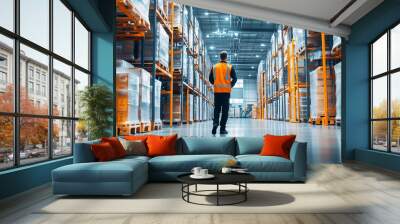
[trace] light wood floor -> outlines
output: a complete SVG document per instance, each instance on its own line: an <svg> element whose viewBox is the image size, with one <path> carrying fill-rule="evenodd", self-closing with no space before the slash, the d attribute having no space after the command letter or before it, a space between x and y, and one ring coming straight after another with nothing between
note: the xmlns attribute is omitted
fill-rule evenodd
<svg viewBox="0 0 400 224"><path fill-rule="evenodd" d="M8 200L0 202L0 223L26 223L31 224L70 223L79 223L90 224L94 223L117 224L127 224L131 223L146 224L214 224L227 223L231 224L288 223L302 223L306 224L321 223L363 223L396 224L400 223L400 175L360 164L352 163L348 163L344 165L337 164L333 165L317 165L313 166L309 173L309 182L318 183L347 201L362 201L368 205L360 213L354 214L232 214L128 214L38 214L33 212L39 207L44 205L55 199L51 193L49 186L44 186L34 190L17 196Z"/></svg>

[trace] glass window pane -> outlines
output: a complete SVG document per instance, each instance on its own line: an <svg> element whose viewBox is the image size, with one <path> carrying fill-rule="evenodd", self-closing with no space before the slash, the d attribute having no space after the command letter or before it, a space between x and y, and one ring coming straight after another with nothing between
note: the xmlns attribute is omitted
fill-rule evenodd
<svg viewBox="0 0 400 224"><path fill-rule="evenodd" d="M53 0L53 51L71 61L72 35L72 12L59 0Z"/></svg>
<svg viewBox="0 0 400 224"><path fill-rule="evenodd" d="M394 69L400 67L400 24L391 30L391 69Z"/></svg>
<svg viewBox="0 0 400 224"><path fill-rule="evenodd" d="M372 135L373 149L385 151L387 151L387 121L373 121L372 124Z"/></svg>
<svg viewBox="0 0 400 224"><path fill-rule="evenodd" d="M72 117L72 74L71 76L72 70L71 66L65 64L59 61L54 59L53 62L53 92L52 90L53 98L53 115L65 117Z"/></svg>
<svg viewBox="0 0 400 224"><path fill-rule="evenodd" d="M394 120L392 121L391 122L391 152L400 153L400 120Z"/></svg>
<svg viewBox="0 0 400 224"><path fill-rule="evenodd" d="M0 26L9 30L12 31L14 30L14 21L13 23L14 15L14 0L1 0L0 11Z"/></svg>
<svg viewBox="0 0 400 224"><path fill-rule="evenodd" d="M13 48L13 40L2 35L0 35L0 112L14 112L14 78L13 67L14 61Z"/></svg>
<svg viewBox="0 0 400 224"><path fill-rule="evenodd" d="M21 113L30 114L48 115L49 100L48 87L49 83L48 74L48 65L49 57L46 55L26 46L21 43L20 64L20 105Z"/></svg>
<svg viewBox="0 0 400 224"><path fill-rule="evenodd" d="M36 1L28 0L20 0L20 32L22 36L31 41L45 48L49 47L49 0L34 0Z"/></svg>
<svg viewBox="0 0 400 224"><path fill-rule="evenodd" d="M77 120L79 121L75 121L75 143L84 142L88 140L88 131L86 123L84 120Z"/></svg>
<svg viewBox="0 0 400 224"><path fill-rule="evenodd" d="M84 68L89 70L89 33L79 20L75 17L75 63L79 65Z"/></svg>
<svg viewBox="0 0 400 224"><path fill-rule="evenodd" d="M387 71L387 34L385 34L376 41L373 43L372 48L373 48L372 57L373 76L380 74Z"/></svg>
<svg viewBox="0 0 400 224"><path fill-rule="evenodd" d="M399 89L400 83L400 72L397 72L399 73L391 74L391 116L394 117L400 118L400 93Z"/></svg>
<svg viewBox="0 0 400 224"><path fill-rule="evenodd" d="M10 116L0 116L0 166L0 170L3 169L7 168L12 167L14 163L13 142L13 118Z"/></svg>
<svg viewBox="0 0 400 224"><path fill-rule="evenodd" d="M372 118L376 119L377 118L387 118L387 77L385 76L373 80L373 91L372 97L373 111Z"/></svg>
<svg viewBox="0 0 400 224"><path fill-rule="evenodd" d="M88 86L89 86L89 75L80 71L81 70L75 69L75 117L77 117L79 118L81 113L80 100L80 96L82 91Z"/></svg>
<svg viewBox="0 0 400 224"><path fill-rule="evenodd" d="M40 161L49 159L48 146L48 119L39 118L22 117L20 120L20 163L23 164L34 163Z"/></svg>
<svg viewBox="0 0 400 224"><path fill-rule="evenodd" d="M70 120L53 120L53 136L52 134L53 142L53 157L59 157L69 155L73 154L72 153L72 121Z"/></svg>

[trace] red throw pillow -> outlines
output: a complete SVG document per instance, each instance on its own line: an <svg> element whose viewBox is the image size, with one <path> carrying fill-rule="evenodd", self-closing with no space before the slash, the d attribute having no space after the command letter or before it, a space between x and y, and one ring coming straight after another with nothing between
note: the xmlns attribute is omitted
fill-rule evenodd
<svg viewBox="0 0 400 224"><path fill-rule="evenodd" d="M262 149L260 153L260 155L265 156L278 156L283 157L289 159L290 157L290 151L291 147L295 140L296 136L297 135L279 136L269 135L265 135L264 138L264 144Z"/></svg>
<svg viewBox="0 0 400 224"><path fill-rule="evenodd" d="M159 136L153 135L148 137L146 141L148 148L148 156L152 157L166 155L175 155L176 153L176 146L177 134L170 136Z"/></svg>
<svg viewBox="0 0 400 224"><path fill-rule="evenodd" d="M117 137L103 137L101 140L101 142L107 142L111 145L115 152L115 155L118 157L116 158L121 158L126 156L126 151L123 146L120 142Z"/></svg>
<svg viewBox="0 0 400 224"><path fill-rule="evenodd" d="M113 160L117 158L117 157L113 148L111 144L107 142L103 142L98 144L93 144L91 145L91 149L97 161L101 162Z"/></svg>

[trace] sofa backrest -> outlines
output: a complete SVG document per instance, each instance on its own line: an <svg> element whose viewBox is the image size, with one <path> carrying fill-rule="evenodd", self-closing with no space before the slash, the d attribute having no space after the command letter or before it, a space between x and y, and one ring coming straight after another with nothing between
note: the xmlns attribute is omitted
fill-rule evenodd
<svg viewBox="0 0 400 224"><path fill-rule="evenodd" d="M236 155L251 154L258 154L260 153L263 146L263 137L237 137L236 140Z"/></svg>
<svg viewBox="0 0 400 224"><path fill-rule="evenodd" d="M186 154L190 155L203 154L223 154L230 155L234 156L236 148L235 138L231 137L181 137L177 143L177 154Z"/></svg>
<svg viewBox="0 0 400 224"><path fill-rule="evenodd" d="M73 163L78 163L95 162L96 160L91 150L91 145L100 143L100 140L92 140L94 141L90 141L79 143L75 143L74 148L73 159Z"/></svg>

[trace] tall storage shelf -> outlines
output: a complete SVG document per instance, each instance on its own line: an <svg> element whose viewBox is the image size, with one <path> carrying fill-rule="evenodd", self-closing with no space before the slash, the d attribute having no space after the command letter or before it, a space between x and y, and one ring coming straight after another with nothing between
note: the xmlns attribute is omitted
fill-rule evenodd
<svg viewBox="0 0 400 224"><path fill-rule="evenodd" d="M117 119L117 129L120 135L134 134L138 132L145 132L160 129L162 125L161 114L161 94L168 94L172 99L173 95L173 33L172 25L174 16L173 11L168 9L175 7L173 1L159 0L143 0L139 1L125 0L116 0L117 10L117 33L116 37L117 41L117 59L125 61L122 63L118 63L116 83L117 87L117 118L121 114L127 113L129 105L122 102L130 102L130 97L135 94L133 92L125 100L122 96L127 97L122 93L133 91L128 82L132 82L130 76L139 76L139 87L136 93L139 97L138 108L138 119L131 121L129 114L126 116L120 116L121 119ZM161 90L164 86L168 86L168 91ZM125 72L128 68L130 72ZM119 85L123 87L118 89ZM128 84L124 84L127 80ZM123 89L125 85L127 89Z"/></svg>
<svg viewBox="0 0 400 224"><path fill-rule="evenodd" d="M138 118L134 121L129 120L129 105L123 103L118 107L121 114L118 124L118 134L133 134L139 132L145 132L161 128L162 124L168 123L171 128L175 124L189 123L195 121L203 121L211 118L212 98L212 86L207 80L207 75L210 71L211 65L202 36L198 21L193 15L191 7L180 5L170 0L143 0L139 1L127 0L116 0L118 12L117 22L118 26L117 35L117 59L124 60L119 64L130 68L118 68L117 71L121 71L121 75L117 74L123 85L117 98L117 102L130 102L129 98L133 88L128 88L132 76L139 76L138 94ZM125 72L130 70L132 74ZM124 83L127 79L129 83ZM130 95L126 95L128 91Z"/></svg>
<svg viewBox="0 0 400 224"><path fill-rule="evenodd" d="M257 118L262 118L294 122L307 122L326 125L340 123L340 114L336 108L341 108L340 97L340 73L341 63L340 38L316 32L308 31L287 26L280 26L277 31L273 34L271 40L272 48L263 61L266 65L259 69L258 76L258 87L259 99L257 109L258 113Z"/></svg>
<svg viewBox="0 0 400 224"><path fill-rule="evenodd" d="M175 81L174 86L174 92L173 96L174 106L170 112L164 111L164 121L171 121L178 124L209 120L211 117L210 109L213 105L211 93L212 89L211 85L207 80L206 74L209 73L211 66L201 34L200 28L196 18L193 15L192 8L183 5L175 4L173 9L175 19L173 24L174 36L174 44L173 49L174 53L173 76ZM173 114L172 118L168 116L171 112Z"/></svg>

